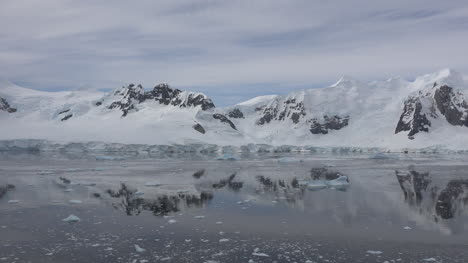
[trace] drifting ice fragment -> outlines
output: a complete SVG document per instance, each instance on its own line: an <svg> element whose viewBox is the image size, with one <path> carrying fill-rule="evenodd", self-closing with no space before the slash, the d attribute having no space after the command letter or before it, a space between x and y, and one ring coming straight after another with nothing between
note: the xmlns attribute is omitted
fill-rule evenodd
<svg viewBox="0 0 468 263"><path fill-rule="evenodd" d="M147 250L140 247L140 246L135 244L134 247L137 253L142 253L146 251Z"/></svg>
<svg viewBox="0 0 468 263"><path fill-rule="evenodd" d="M375 255L379 255L383 253L384 252L380 251L368 250L367 253L370 254Z"/></svg>
<svg viewBox="0 0 468 263"><path fill-rule="evenodd" d="M63 221L68 222L69 222L73 223L78 222L82 220L78 217L72 214L67 217L68 218L63 219Z"/></svg>
<svg viewBox="0 0 468 263"><path fill-rule="evenodd" d="M19 203L19 200L10 200L7 202L12 204L15 203Z"/></svg>
<svg viewBox="0 0 468 263"><path fill-rule="evenodd" d="M80 204L83 202L80 200L69 200L69 203L74 204Z"/></svg>
<svg viewBox="0 0 468 263"><path fill-rule="evenodd" d="M251 254L254 256L263 257L269 257L269 255L264 253L259 253L255 252Z"/></svg>
<svg viewBox="0 0 468 263"><path fill-rule="evenodd" d="M428 262L434 262L438 261L434 258L425 258L427 259L423 259L423 261Z"/></svg>
<svg viewBox="0 0 468 263"><path fill-rule="evenodd" d="M319 190L326 188L334 189L339 190L346 190L350 185L350 183L348 177L343 175L340 175L339 177L333 180L316 180L312 181L307 184L307 188L312 191Z"/></svg>
<svg viewBox="0 0 468 263"><path fill-rule="evenodd" d="M412 228L408 226L406 226L405 225L404 230L411 230Z"/></svg>
<svg viewBox="0 0 468 263"><path fill-rule="evenodd" d="M230 154L224 154L224 155L217 158L215 159L218 160L224 160L235 161L240 159Z"/></svg>
<svg viewBox="0 0 468 263"><path fill-rule="evenodd" d="M116 161L125 160L125 157L117 156L95 156L95 159L99 161Z"/></svg>

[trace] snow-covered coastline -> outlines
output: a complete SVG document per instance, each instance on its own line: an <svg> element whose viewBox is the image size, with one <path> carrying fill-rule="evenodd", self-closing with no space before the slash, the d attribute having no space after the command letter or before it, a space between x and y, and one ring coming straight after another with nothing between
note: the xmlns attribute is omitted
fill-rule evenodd
<svg viewBox="0 0 468 263"><path fill-rule="evenodd" d="M10 83L0 83L0 96L3 100L0 106L0 122L2 126L0 137L2 150L14 145L26 145L30 148L51 149L70 149L70 145L93 149L98 145L104 148L117 148L130 149L137 144L139 149L160 148L192 149L194 144L221 149L241 149L251 145L267 145L269 149L289 148L295 151L309 151L313 149L326 149L332 151L365 151L369 149L394 152L414 151L423 152L439 151L463 152L468 149L468 105L466 95L468 90L461 75L454 70L446 69L419 77L412 81L407 81L400 78L364 83L345 76L329 87L297 91L284 96L274 95L261 96L229 107L217 108L210 98L203 94L175 89L166 84L159 84L149 91L138 85L128 85L107 94L101 92L81 91L46 92L23 88Z"/></svg>

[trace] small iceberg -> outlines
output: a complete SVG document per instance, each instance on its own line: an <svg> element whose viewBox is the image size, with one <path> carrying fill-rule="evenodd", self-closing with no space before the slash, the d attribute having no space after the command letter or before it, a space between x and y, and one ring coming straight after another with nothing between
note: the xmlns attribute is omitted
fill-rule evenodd
<svg viewBox="0 0 468 263"><path fill-rule="evenodd" d="M225 155L216 158L216 160L222 160L235 161L239 160L239 158L234 156L231 154L223 154Z"/></svg>
<svg viewBox="0 0 468 263"><path fill-rule="evenodd" d="M139 245L135 244L134 247L136 252L138 253L142 253L146 251L146 249L140 247Z"/></svg>
<svg viewBox="0 0 468 263"><path fill-rule="evenodd" d="M121 161L126 159L125 157L119 156L95 156L95 159L98 161Z"/></svg>
<svg viewBox="0 0 468 263"><path fill-rule="evenodd" d="M8 203L13 204L19 203L19 200L9 200Z"/></svg>
<svg viewBox="0 0 468 263"><path fill-rule="evenodd" d="M78 217L72 214L70 215L66 218L61 221L73 223L81 221L82 220Z"/></svg>
<svg viewBox="0 0 468 263"><path fill-rule="evenodd" d="M83 202L80 200L69 200L69 203L74 204L80 204Z"/></svg>
<svg viewBox="0 0 468 263"><path fill-rule="evenodd" d="M349 188L350 184L348 177L344 175L340 175L338 178L331 180L316 180L310 181L307 185L308 190L314 191L324 189L326 188L344 191L348 188Z"/></svg>

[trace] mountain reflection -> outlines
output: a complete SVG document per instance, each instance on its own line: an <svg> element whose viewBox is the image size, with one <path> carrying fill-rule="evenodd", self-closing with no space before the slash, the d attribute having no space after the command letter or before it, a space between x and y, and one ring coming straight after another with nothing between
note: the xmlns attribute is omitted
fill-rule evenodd
<svg viewBox="0 0 468 263"><path fill-rule="evenodd" d="M123 208L127 215L138 215L144 210L152 212L155 216L163 216L180 211L182 206L187 207L195 207L200 208L213 199L213 194L209 192L202 192L198 195L192 194L179 193L172 195L165 194L154 198L145 198L139 197L139 192L135 189L133 189L125 184L122 183L120 189L116 191L110 189L106 192L112 197L121 199L121 204L114 204L114 208Z"/></svg>
<svg viewBox="0 0 468 263"><path fill-rule="evenodd" d="M434 217L434 221L437 222L441 219L450 219L455 217L459 212L463 211L468 202L468 180L450 180L445 187L440 187L436 185L432 184L432 180L428 172L424 173L418 172L413 169L407 172L395 171L397 179L405 197L405 201L411 206L419 209L420 213L428 213Z"/></svg>

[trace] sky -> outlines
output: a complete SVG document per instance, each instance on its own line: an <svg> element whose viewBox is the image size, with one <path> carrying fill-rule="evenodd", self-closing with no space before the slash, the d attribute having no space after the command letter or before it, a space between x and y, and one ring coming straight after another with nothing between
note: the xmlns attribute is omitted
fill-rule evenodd
<svg viewBox="0 0 468 263"><path fill-rule="evenodd" d="M258 95L273 94L285 94L293 90L328 86L344 75L364 81L380 80L395 76L410 79L445 68L451 68L468 75L468 0L437 1L433 0L340 0L202 0L171 0L167 1L151 0L130 1L124 0L0 0L0 77L25 87L51 91L83 88L112 90L129 83L141 83L147 90L159 83L166 82L176 88L203 92L212 98L217 105L223 106L236 103Z"/></svg>

